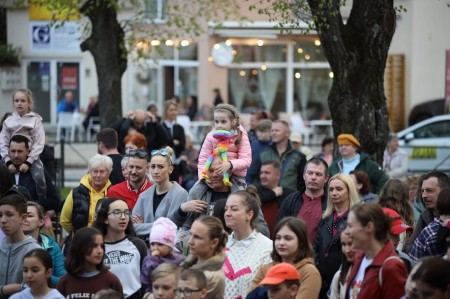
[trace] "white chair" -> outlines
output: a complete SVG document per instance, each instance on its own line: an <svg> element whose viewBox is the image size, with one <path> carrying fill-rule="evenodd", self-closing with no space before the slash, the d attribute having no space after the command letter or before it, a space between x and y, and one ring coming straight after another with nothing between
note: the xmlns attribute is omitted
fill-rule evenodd
<svg viewBox="0 0 450 299"><path fill-rule="evenodd" d="M310 128L306 126L301 116L298 112L290 114L290 113L283 112L279 112L279 119L287 121L290 125L291 127L291 131L300 133L303 137L303 144L307 145L310 141L310 136L312 133Z"/></svg>
<svg viewBox="0 0 450 299"><path fill-rule="evenodd" d="M311 134L311 129L305 125L304 121L299 113L293 113L290 118L292 127L292 131L294 131L298 132L303 135L303 144L309 145L309 138Z"/></svg>
<svg viewBox="0 0 450 299"><path fill-rule="evenodd" d="M87 142L89 142L91 141L93 136L92 134L92 130L96 131L97 132L101 130L100 117L93 116L89 118L89 123L86 130L87 130Z"/></svg>
<svg viewBox="0 0 450 299"><path fill-rule="evenodd" d="M177 118L177 123L182 126L185 132L192 133L191 130L191 121L189 117L190 116L184 115L178 115Z"/></svg>
<svg viewBox="0 0 450 299"><path fill-rule="evenodd" d="M291 119L292 131L297 132L298 132L303 135L303 144L309 144L309 135L311 135L311 130L309 127L305 126L305 123L300 113L295 113L291 115Z"/></svg>
<svg viewBox="0 0 450 299"><path fill-rule="evenodd" d="M65 129L65 140L69 135L69 129L70 131L70 142L74 143L75 139L75 132L78 128L80 142L82 138L82 123L83 117L80 113L76 112L73 113L69 112L62 112L58 114L57 129L57 133L56 140L59 141L61 140L61 132Z"/></svg>

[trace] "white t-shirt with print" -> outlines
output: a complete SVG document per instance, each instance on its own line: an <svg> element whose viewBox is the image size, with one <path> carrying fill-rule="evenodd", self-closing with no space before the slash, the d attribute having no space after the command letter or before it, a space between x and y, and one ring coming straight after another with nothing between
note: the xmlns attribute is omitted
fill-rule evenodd
<svg viewBox="0 0 450 299"><path fill-rule="evenodd" d="M367 259L365 255L364 257L361 264L359 268L356 276L350 288L349 289L349 298L352 299L356 299L358 296L362 283L363 282L366 268L372 263L373 259Z"/></svg>

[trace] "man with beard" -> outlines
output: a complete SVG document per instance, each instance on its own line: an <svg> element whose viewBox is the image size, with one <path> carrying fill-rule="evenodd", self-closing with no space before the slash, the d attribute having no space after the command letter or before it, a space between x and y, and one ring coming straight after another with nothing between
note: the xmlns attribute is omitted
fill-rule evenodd
<svg viewBox="0 0 450 299"><path fill-rule="evenodd" d="M448 228L442 225L443 221L447 224L450 217L450 188L443 188L440 192L436 202L436 209L439 214L440 215L435 217L433 221L426 227L422 231L415 241L409 254L415 264L420 259L426 256L442 256L446 254L445 238L448 234Z"/></svg>
<svg viewBox="0 0 450 299"><path fill-rule="evenodd" d="M125 181L110 187L107 193L107 197L111 197L120 198L124 199L127 203L131 212L135 205L140 194L152 186L152 183L148 180L147 175L149 170L148 155L146 151L136 150L132 150L126 155L129 159L127 165L129 178Z"/></svg>
<svg viewBox="0 0 450 299"><path fill-rule="evenodd" d="M278 221L287 216L291 216L296 217L302 220L306 223L309 237L312 243L315 238L317 227L320 221L323 212L326 208L327 202L327 196L325 190L325 185L328 179L328 165L323 159L315 157L307 161L303 175L306 186L301 190L291 194L284 199L277 217L277 221Z"/></svg>

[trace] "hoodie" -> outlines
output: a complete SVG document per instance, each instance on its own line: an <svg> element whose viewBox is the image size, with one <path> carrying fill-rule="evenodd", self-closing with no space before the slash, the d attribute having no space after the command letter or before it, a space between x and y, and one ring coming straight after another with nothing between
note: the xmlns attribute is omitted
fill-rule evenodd
<svg viewBox="0 0 450 299"><path fill-rule="evenodd" d="M72 190L67 197L65 201L61 212L60 221L62 227L69 233L73 231L73 220L72 218L73 214L74 200L74 193L77 194L84 194L86 198L75 198L75 201L80 200L88 199L89 203L84 202L82 206L79 211L75 211L75 215L82 215L87 218L87 226L91 226L94 219L95 207L99 199L106 197L107 191L111 184L111 183L108 179L102 190L98 192L89 185L92 179L90 174L86 174L80 181L80 185Z"/></svg>
<svg viewBox="0 0 450 299"><path fill-rule="evenodd" d="M32 111L22 116L15 112L4 121L2 130L0 134L0 155L5 159L5 163L10 161L9 152L9 144L10 138L14 135L22 135L29 140L29 147L31 150L28 156L27 161L31 164L39 158L39 154L43 151L45 140L45 132L42 123L42 117Z"/></svg>
<svg viewBox="0 0 450 299"><path fill-rule="evenodd" d="M4 239L0 246L0 285L6 285L14 283L19 283L19 284L23 281L23 277L22 273L23 269L23 257L30 251L34 249L40 248L40 247L36 240L30 236L26 236L24 240L18 243L9 243L8 239Z"/></svg>

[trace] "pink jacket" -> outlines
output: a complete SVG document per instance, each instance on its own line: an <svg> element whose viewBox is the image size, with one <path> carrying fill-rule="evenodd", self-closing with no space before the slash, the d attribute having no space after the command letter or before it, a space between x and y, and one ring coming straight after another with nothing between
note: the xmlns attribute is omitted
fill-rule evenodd
<svg viewBox="0 0 450 299"><path fill-rule="evenodd" d="M4 121L3 128L0 134L0 155L4 158L6 163L10 160L9 153L9 140L14 135L22 135L28 139L30 151L27 160L31 164L38 159L43 150L45 141L45 132L42 123L42 117L33 112L30 112L21 117L20 115L13 111L13 114Z"/></svg>
<svg viewBox="0 0 450 299"><path fill-rule="evenodd" d="M237 176L245 177L252 160L251 149L249 140L248 135L245 129L241 125L239 128L242 132L242 139L238 147L235 144L235 140L237 136L237 130L234 134L232 141L233 144L228 148L227 154L228 158L233 165L233 169L232 173ZM218 142L219 141L212 136L214 131L210 131L207 135L202 146L199 154L198 163L198 175L201 179L201 172L208 158L213 152Z"/></svg>

